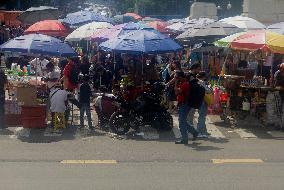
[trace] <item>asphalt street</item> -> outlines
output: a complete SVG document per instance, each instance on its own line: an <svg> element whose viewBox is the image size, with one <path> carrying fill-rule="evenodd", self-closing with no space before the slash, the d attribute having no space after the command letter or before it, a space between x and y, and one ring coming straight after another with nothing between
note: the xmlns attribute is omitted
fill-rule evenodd
<svg viewBox="0 0 284 190"><path fill-rule="evenodd" d="M175 139L180 135L176 126L172 131L162 132L146 127L142 129L144 136L135 136L131 133L125 136L118 136L99 130L93 134L86 130L80 131L74 126L67 129L61 134L52 134L49 129L41 130L28 130L21 128L11 128L5 133L0 136L0 180L0 190L21 189L58 189L62 190L81 189L214 189L284 189L284 153L283 149L284 141L284 132L262 127L255 121L249 120L238 123L225 124L215 116L210 116L207 121L207 127L211 134L209 139L199 139L195 142L190 142L188 146L174 144ZM175 126L177 123L176 117L174 118Z"/></svg>

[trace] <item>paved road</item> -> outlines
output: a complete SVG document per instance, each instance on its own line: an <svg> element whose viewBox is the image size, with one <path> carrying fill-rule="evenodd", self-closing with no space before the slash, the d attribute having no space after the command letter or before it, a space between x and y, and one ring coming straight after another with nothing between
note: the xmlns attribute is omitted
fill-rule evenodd
<svg viewBox="0 0 284 190"><path fill-rule="evenodd" d="M126 136L120 137L101 131L95 134L90 134L86 131L78 131L75 127L71 127L61 134L54 135L47 130L25 130L21 128L9 128L10 132L0 136L0 189L62 189L156 189L266 189L284 189L284 156L283 145L284 133L268 128L262 128L256 121L250 120L228 125L221 122L218 117L210 116L207 121L208 128L212 135L209 139L201 139L186 146L173 144L174 140L180 135L176 128L168 132L159 132L153 129L143 128L144 136L134 136L130 134Z"/></svg>

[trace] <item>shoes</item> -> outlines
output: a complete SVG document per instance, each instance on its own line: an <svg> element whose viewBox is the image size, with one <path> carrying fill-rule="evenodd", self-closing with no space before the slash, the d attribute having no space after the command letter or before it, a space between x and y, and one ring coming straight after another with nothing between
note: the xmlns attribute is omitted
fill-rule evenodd
<svg viewBox="0 0 284 190"><path fill-rule="evenodd" d="M134 134L137 136L144 136L144 133L143 132L139 132Z"/></svg>
<svg viewBox="0 0 284 190"><path fill-rule="evenodd" d="M200 134L196 137L201 138L208 138L208 135L206 134Z"/></svg>
<svg viewBox="0 0 284 190"><path fill-rule="evenodd" d="M78 129L80 130L84 129L84 126L79 126Z"/></svg>
<svg viewBox="0 0 284 190"><path fill-rule="evenodd" d="M181 144L188 145L188 141L185 141L181 140L179 141L175 141L175 144Z"/></svg>
<svg viewBox="0 0 284 190"><path fill-rule="evenodd" d="M193 136L192 141L196 141L199 133L197 132L193 134Z"/></svg>

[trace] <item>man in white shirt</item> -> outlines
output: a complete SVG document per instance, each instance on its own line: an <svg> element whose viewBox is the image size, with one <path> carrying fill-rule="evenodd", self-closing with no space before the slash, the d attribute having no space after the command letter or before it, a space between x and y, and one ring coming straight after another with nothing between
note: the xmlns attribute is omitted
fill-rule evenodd
<svg viewBox="0 0 284 190"><path fill-rule="evenodd" d="M47 86L50 92L59 82L61 77L61 73L59 69L54 66L52 62L48 63L46 67L48 72L46 76L45 77L44 81L48 82L47 83Z"/></svg>
<svg viewBox="0 0 284 190"><path fill-rule="evenodd" d="M50 110L52 118L52 127L54 127L55 132L59 129L65 128L66 126L66 122L65 113L68 102L68 97L69 93L65 90L60 90L62 89L58 87L54 87L50 93L50 97L49 95L50 101L50 105L51 103Z"/></svg>
<svg viewBox="0 0 284 190"><path fill-rule="evenodd" d="M68 98L68 94L70 94L65 90L61 90L60 88L56 87L55 88L54 87L50 93L50 99L51 103L50 110L52 113L63 113L65 112Z"/></svg>
<svg viewBox="0 0 284 190"><path fill-rule="evenodd" d="M49 62L48 60L41 56L41 57L33 59L33 60L29 62L31 66L31 72L35 73L36 74L41 77L42 77L47 74L46 66Z"/></svg>

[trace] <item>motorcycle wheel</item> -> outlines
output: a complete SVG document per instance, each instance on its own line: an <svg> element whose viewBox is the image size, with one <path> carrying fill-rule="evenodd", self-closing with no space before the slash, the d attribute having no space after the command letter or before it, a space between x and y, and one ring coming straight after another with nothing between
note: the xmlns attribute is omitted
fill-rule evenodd
<svg viewBox="0 0 284 190"><path fill-rule="evenodd" d="M168 131L172 130L173 126L173 119L170 113L166 111L158 115L157 119L155 120L153 125L157 130Z"/></svg>
<svg viewBox="0 0 284 190"><path fill-rule="evenodd" d="M130 129L130 122L128 117L125 113L119 112L114 112L111 117L109 122L110 128L110 130L114 133L118 135L125 135Z"/></svg>

